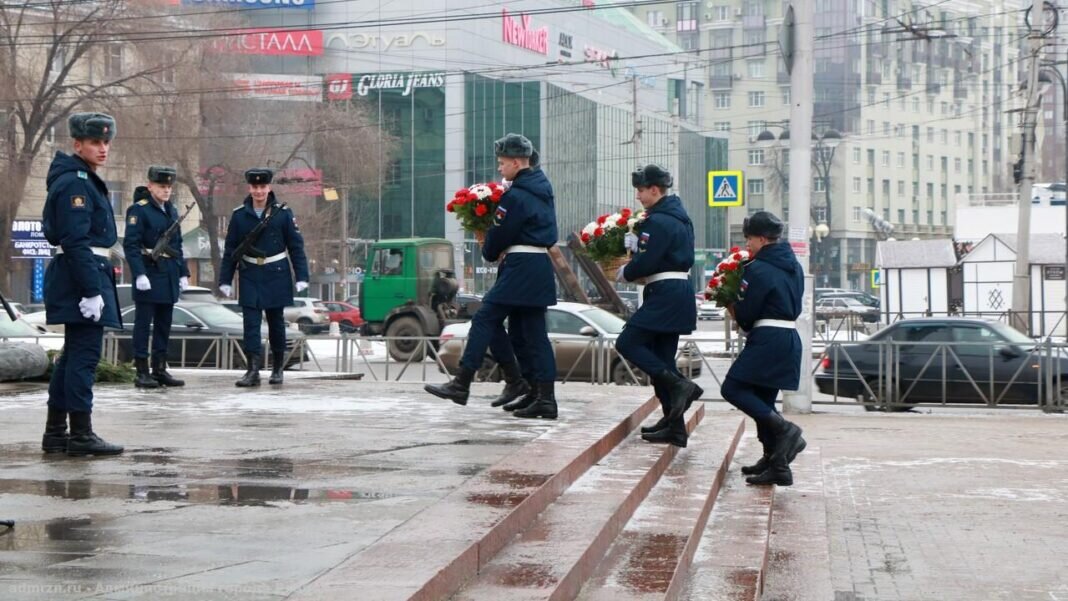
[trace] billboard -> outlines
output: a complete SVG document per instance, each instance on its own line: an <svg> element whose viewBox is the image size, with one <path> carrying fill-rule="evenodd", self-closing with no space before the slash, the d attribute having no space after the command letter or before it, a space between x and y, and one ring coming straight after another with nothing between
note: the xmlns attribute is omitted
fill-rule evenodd
<svg viewBox="0 0 1068 601"><path fill-rule="evenodd" d="M323 54L323 32L318 30L297 30L251 29L216 38L211 45L215 52L234 54L308 56L319 56Z"/></svg>
<svg viewBox="0 0 1068 601"><path fill-rule="evenodd" d="M233 74L234 86L232 95L238 98L271 99L290 101L304 101L317 102L322 100L322 79L316 76L253 74Z"/></svg>

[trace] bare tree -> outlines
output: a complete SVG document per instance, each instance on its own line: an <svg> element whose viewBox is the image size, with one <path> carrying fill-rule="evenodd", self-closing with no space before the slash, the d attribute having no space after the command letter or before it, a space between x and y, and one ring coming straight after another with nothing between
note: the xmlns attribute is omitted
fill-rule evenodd
<svg viewBox="0 0 1068 601"><path fill-rule="evenodd" d="M93 2L73 2L58 0L38 0L33 2L0 2L0 81L0 124L3 140L0 146L0 181L5 182L5 193L0 198L0 264L8 265L12 252L10 224L19 211L35 162L57 125L62 127L71 112L93 108L105 109L127 97L138 83L166 71L183 57L174 54L142 53L140 46L116 44L129 26L131 15L147 14L144 7L133 7L123 0L100 0Z"/></svg>

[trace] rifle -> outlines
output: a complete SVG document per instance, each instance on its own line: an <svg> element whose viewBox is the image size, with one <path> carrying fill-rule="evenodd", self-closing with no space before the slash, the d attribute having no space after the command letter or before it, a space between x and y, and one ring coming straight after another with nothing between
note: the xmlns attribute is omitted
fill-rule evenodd
<svg viewBox="0 0 1068 601"><path fill-rule="evenodd" d="M243 267L243 256L247 254L260 255L264 255L263 251L256 249L254 245L258 240L263 231L276 214L286 207L287 203L283 202L276 208L274 204L266 208L266 212L261 220L238 245L232 253L231 258L235 263L235 268L239 270Z"/></svg>
<svg viewBox="0 0 1068 601"><path fill-rule="evenodd" d="M170 238L189 214L196 203L190 203L186 208L184 214L180 216L178 220L169 226L158 239L156 243L148 254L151 261L157 262L164 252L168 252L173 258L177 258L178 253L171 248L169 244Z"/></svg>
<svg viewBox="0 0 1068 601"><path fill-rule="evenodd" d="M0 292L0 303L3 307L7 314L10 318L13 323L17 318L14 311L4 296Z"/></svg>

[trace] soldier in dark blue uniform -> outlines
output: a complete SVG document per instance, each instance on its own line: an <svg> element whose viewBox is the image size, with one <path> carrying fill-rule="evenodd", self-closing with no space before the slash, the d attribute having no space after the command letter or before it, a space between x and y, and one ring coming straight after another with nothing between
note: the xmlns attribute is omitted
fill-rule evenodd
<svg viewBox="0 0 1068 601"><path fill-rule="evenodd" d="M729 370L721 389L723 398L755 420L764 455L755 465L743 467L743 473L752 474L746 481L751 484L775 484L786 486L793 484L789 463L806 447L800 428L784 419L775 409L775 400L780 390L797 390L801 374L801 341L794 322L801 313L804 284L803 270L789 244L780 242L783 230L783 222L770 212L760 211L745 219L743 230L752 260L744 268L741 299L727 309L747 334L744 349Z"/></svg>
<svg viewBox="0 0 1068 601"><path fill-rule="evenodd" d="M294 304L292 270L296 278L295 291L302 292L308 288L309 271L302 237L291 208L280 206L270 186L274 173L267 169L250 169L245 173L250 195L232 213L227 233L219 283L220 291L226 296L232 296L232 281L235 270L239 270L239 298L244 320L244 347L248 362L248 370L236 384L240 387L259 386L262 351L261 328L264 312L267 317L270 347L272 352L272 371L269 384L282 384L286 352L284 308ZM257 234L253 231L266 220L266 224Z"/></svg>
<svg viewBox="0 0 1068 601"><path fill-rule="evenodd" d="M113 270L108 258L110 249L118 240L107 186L95 171L107 162L111 142L116 132L114 118L103 113L76 113L68 118L68 128L73 139L74 155L56 152L47 176L48 193L43 211L43 231L49 243L56 247L56 255L47 268L44 281L47 324L64 324L64 349L54 369L49 386L47 423L42 443L44 452L65 452L71 456L120 454L124 447L105 442L92 430L93 388L96 367L101 357L104 327L122 328ZM70 435L66 432L69 415Z"/></svg>
<svg viewBox="0 0 1068 601"><path fill-rule="evenodd" d="M699 387L679 373L675 359L680 335L692 333L696 326L696 304L688 273L694 262L694 232L692 223L677 195L667 193L674 183L671 174L657 165L649 164L632 173L632 184L637 190L636 196L646 211L646 216L626 238L628 249L636 253L626 267L619 271L619 278L631 282L644 283L643 303L628 321L616 344L619 353L651 377L665 416L651 427L643 428L642 435L646 441L686 447L688 436L683 415L686 408L704 392Z"/></svg>
<svg viewBox="0 0 1068 601"><path fill-rule="evenodd" d="M170 199L177 174L172 167L151 166L148 171L148 185L135 188L134 202L127 210L125 232L123 244L127 261L135 280L133 296L136 306L133 346L136 371L135 387L154 388L161 386L184 386L184 381L176 379L167 371L167 352L174 305L178 300L181 291L188 287L189 270L184 259L180 229L176 229L170 236L166 249L157 261L152 260L150 254L164 232L179 220L178 212ZM149 373L149 340L150 328L152 335L152 371Z"/></svg>
<svg viewBox="0 0 1068 601"><path fill-rule="evenodd" d="M432 394L463 405L467 402L470 384L489 347L502 369L506 382L505 397L518 398L528 386L502 323L508 318L511 327L520 327L525 347L522 352L531 377L535 382L536 393L519 400L526 406L513 406L516 417L556 419L557 413L554 386L556 376L555 361L545 322L547 307L556 304L555 274L547 251L558 239L553 190L545 174L537 165L538 155L529 139L517 134L509 134L494 143L500 175L513 182L498 204L493 227L488 230L482 252L485 261L500 261L497 280L473 319L459 374L446 385L428 385L424 388Z"/></svg>

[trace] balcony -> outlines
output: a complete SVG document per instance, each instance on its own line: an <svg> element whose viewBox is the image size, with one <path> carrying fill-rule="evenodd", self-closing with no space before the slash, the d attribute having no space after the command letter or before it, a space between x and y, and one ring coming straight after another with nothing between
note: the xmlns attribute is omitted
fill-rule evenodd
<svg viewBox="0 0 1068 601"><path fill-rule="evenodd" d="M930 95L938 95L941 91L941 84L934 82L928 82L926 85L926 93Z"/></svg>
<svg viewBox="0 0 1068 601"><path fill-rule="evenodd" d="M953 88L953 95L954 99L966 99L968 96L968 89L966 85L958 79L959 80L955 82Z"/></svg>
<svg viewBox="0 0 1068 601"><path fill-rule="evenodd" d="M778 71L777 73L776 80L778 84L791 84L791 75L784 71Z"/></svg>
<svg viewBox="0 0 1068 601"><path fill-rule="evenodd" d="M911 90L912 86L912 82L910 76L901 75L897 75L897 90Z"/></svg>
<svg viewBox="0 0 1068 601"><path fill-rule="evenodd" d="M766 17L763 15L747 15L742 18L743 29L748 30L756 29L759 30L764 30L766 27Z"/></svg>
<svg viewBox="0 0 1068 601"><path fill-rule="evenodd" d="M878 85L882 84L883 79L881 73L877 72L867 72L866 75L866 83L869 85Z"/></svg>
<svg viewBox="0 0 1068 601"><path fill-rule="evenodd" d="M733 86L733 75L710 75L709 82L710 88L714 90L718 90L731 89Z"/></svg>

